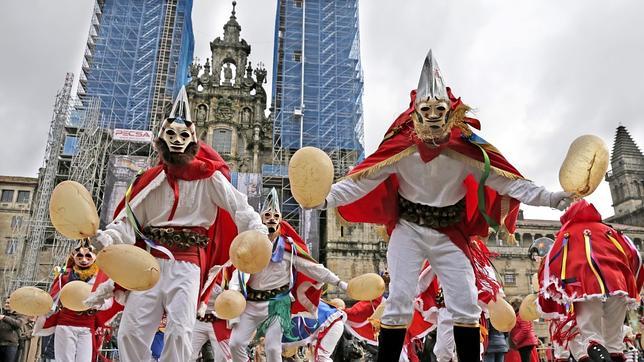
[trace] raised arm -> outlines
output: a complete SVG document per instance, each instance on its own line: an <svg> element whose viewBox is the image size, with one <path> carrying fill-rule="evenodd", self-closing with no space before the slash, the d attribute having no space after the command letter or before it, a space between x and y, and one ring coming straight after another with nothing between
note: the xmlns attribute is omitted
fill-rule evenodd
<svg viewBox="0 0 644 362"><path fill-rule="evenodd" d="M564 210L570 203L569 194L563 191L555 192L548 191L545 187L537 185L530 180L522 179L512 180L492 172L486 182L486 185L491 187L502 195L506 195L516 199L525 204L535 206L547 206Z"/></svg>
<svg viewBox="0 0 644 362"><path fill-rule="evenodd" d="M321 264L310 260L306 258L298 256L294 256L293 265L298 272L300 272L317 281L322 282L336 286L339 286L341 279L334 273Z"/></svg>
<svg viewBox="0 0 644 362"><path fill-rule="evenodd" d="M381 183L387 179L391 174L395 172L395 165L388 165L371 174L364 176L358 180L354 180L348 177L332 185L331 191L330 192L326 199L326 207L329 208L346 205L356 201L366 195L374 189Z"/></svg>
<svg viewBox="0 0 644 362"><path fill-rule="evenodd" d="M232 185L221 172L216 171L210 179L210 187L209 192L212 202L230 213L237 226L239 232L250 230L257 230L265 234L268 234L267 226L263 225L259 215L248 203L247 196L236 189Z"/></svg>

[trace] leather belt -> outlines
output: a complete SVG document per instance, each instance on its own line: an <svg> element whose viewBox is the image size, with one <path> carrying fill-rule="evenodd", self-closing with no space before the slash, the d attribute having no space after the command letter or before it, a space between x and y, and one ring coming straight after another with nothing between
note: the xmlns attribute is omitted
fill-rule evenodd
<svg viewBox="0 0 644 362"><path fill-rule="evenodd" d="M398 201L400 218L418 225L436 229L450 226L460 222L464 215L465 211L465 201L462 199L453 205L442 207L437 207L415 203L406 199L399 195Z"/></svg>

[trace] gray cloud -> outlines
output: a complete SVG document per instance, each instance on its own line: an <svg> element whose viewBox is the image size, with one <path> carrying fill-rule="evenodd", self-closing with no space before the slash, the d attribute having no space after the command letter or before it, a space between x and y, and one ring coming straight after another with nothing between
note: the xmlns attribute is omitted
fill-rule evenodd
<svg viewBox="0 0 644 362"><path fill-rule="evenodd" d="M364 108L367 153L373 151L390 123L408 105L408 92L416 86L423 59L428 49L433 47L446 80L465 102L475 107L483 128L480 134L499 148L529 178L551 189L558 189L557 172L569 144L577 136L588 133L600 135L611 147L618 122L626 126L637 143L642 146L644 127L639 107L644 96L644 75L639 65L644 63L644 26L638 17L644 12L643 2L542 1L538 2L480 1L449 2L362 0L360 11L362 54L365 78ZM0 147L3 155L21 155L0 158L0 174L34 176L42 161L45 140L55 93L62 84L65 72L79 70L93 1L61 0L56 2L38 0L29 2L1 2L0 7L0 48L5 51L0 63L0 118L11 136ZM239 0L237 7L237 18L242 27L242 36L252 47L251 62L265 62L271 80L275 0ZM202 61L209 56L209 42L224 32L222 28L230 15L230 1L195 0L193 16L196 45L195 53ZM612 215L610 195L605 182L590 198L605 216ZM543 209L527 208L527 217L557 218L558 213Z"/></svg>

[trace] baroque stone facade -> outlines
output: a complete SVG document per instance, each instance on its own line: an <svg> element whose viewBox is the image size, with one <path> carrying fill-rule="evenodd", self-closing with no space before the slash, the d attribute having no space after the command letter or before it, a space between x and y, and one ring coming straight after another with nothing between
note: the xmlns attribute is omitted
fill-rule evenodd
<svg viewBox="0 0 644 362"><path fill-rule="evenodd" d="M187 87L192 114L201 140L213 146L229 164L232 170L241 172L260 173L262 164L271 162L272 134L272 123L266 115L267 95L263 86L266 82L267 71L260 62L254 68L248 58L252 48L245 40L240 38L241 27L236 19L235 3L229 21L224 25L224 38L218 37L209 44L213 56L206 60L204 64L192 64L190 68L191 80Z"/></svg>

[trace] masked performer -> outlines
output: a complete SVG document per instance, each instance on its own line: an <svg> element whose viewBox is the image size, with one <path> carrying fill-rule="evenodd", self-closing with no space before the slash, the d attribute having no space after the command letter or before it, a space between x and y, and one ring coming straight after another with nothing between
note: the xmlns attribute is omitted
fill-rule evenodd
<svg viewBox="0 0 644 362"><path fill-rule="evenodd" d="M82 362L94 360L100 347L96 332L97 328L103 327L108 318L105 317L112 306L113 300L108 298L103 305L80 312L73 311L60 305L58 311L46 318L42 317L38 318L34 330L34 335L43 336L54 334L54 352L56 361L69 362ZM96 255L88 241L81 241L69 257L65 271L58 275L54 281L50 293L55 300L59 300L59 294L63 286L70 282L78 280L93 285L97 282L98 267L95 263Z"/></svg>
<svg viewBox="0 0 644 362"><path fill-rule="evenodd" d="M346 289L346 283L341 281L340 278L310 257L305 243L288 223L282 219L277 192L273 187L267 198L260 213L262 220L269 230L269 238L273 244L273 253L269 265L260 272L249 276L242 273L235 273L233 286L240 289L246 296L247 302L245 310L239 321L233 328L230 343L233 361L244 362L248 360L247 347L253 335L257 330L258 336L265 336L265 349L268 362L281 361L282 349L281 343L283 333L289 340L291 336L291 314L308 313L315 315L320 296L322 283L326 283ZM291 294L296 300L291 304Z"/></svg>
<svg viewBox="0 0 644 362"><path fill-rule="evenodd" d="M350 171L347 177L333 186L326 200L326 207L337 207L341 216L348 221L384 224L391 235L387 255L387 263L391 277L390 292L383 317L379 341L379 361L396 361L399 357L407 325L411 319L417 281L424 260L428 259L442 284L447 308L453 317L455 342L459 360L470 361L479 359L479 319L481 310L477 303L477 278L483 272L471 255L470 236L487 235L489 226L499 226L513 236L519 201L531 205L564 208L570 202L566 192L550 192L525 179L503 157L497 149L472 132L471 127L480 128L479 121L464 116L469 109L445 87L440 71L430 51L425 61L417 90L411 93L411 105L392 125L376 152Z"/></svg>
<svg viewBox="0 0 644 362"><path fill-rule="evenodd" d="M95 243L101 247L119 243L134 244L151 248L151 254L157 258L161 271L158 283L147 291L128 293L118 335L121 361L147 361L150 357L150 346L163 312L167 311L167 323L162 360L173 361L189 361L192 355L191 338L199 301L204 306L211 292L201 290L211 266L222 265L227 261L230 242L237 233L252 229L267 233L259 215L248 204L246 196L235 189L230 182L228 167L218 153L197 139L195 126L191 119L186 90L182 88L170 114L164 121L154 144L160 156L160 163L138 177L117 209L114 221L98 234Z"/></svg>
<svg viewBox="0 0 644 362"><path fill-rule="evenodd" d="M539 273L540 288L538 301L540 310L545 317L564 319L573 314L580 336L582 346L587 353L587 361L624 361L622 331L622 325L628 308L639 306L639 292L643 283L644 275L641 271L642 265L640 254L628 237L602 222L601 216L593 205L582 199L571 206L561 217L562 226L551 250L545 258Z"/></svg>

